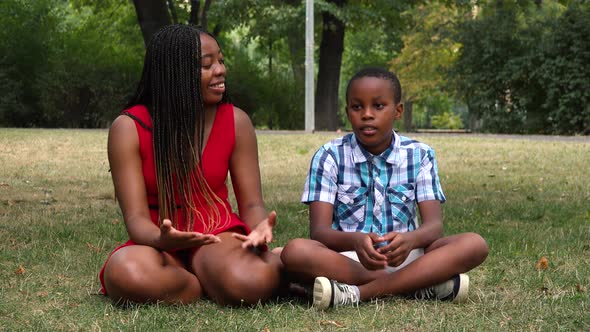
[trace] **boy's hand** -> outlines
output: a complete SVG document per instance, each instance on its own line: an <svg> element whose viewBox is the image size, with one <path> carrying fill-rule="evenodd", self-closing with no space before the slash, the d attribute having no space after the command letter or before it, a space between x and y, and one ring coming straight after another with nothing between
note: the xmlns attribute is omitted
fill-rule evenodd
<svg viewBox="0 0 590 332"><path fill-rule="evenodd" d="M268 218L263 220L255 226L255 228L247 235L236 233L231 234L233 237L243 241L242 248L255 247L268 244L272 241L273 237L272 231L276 223L277 215L275 211L269 212Z"/></svg>
<svg viewBox="0 0 590 332"><path fill-rule="evenodd" d="M377 241L380 237L374 233L369 233L367 234L363 234L363 236L358 237L354 247L360 262L364 267L370 270L377 270L386 268L387 264L387 257L375 250L374 245L377 243L383 241Z"/></svg>
<svg viewBox="0 0 590 332"><path fill-rule="evenodd" d="M379 243L385 241L389 243L384 246L377 249L378 252L386 256L387 265L391 266L396 267L402 264L407 258L410 252L414 249L414 245L413 238L409 233L403 233L391 232L378 239Z"/></svg>
<svg viewBox="0 0 590 332"><path fill-rule="evenodd" d="M204 234L197 232L188 232L180 231L173 227L170 219L164 219L160 227L160 233L158 241L158 247L163 250L176 249L181 249L201 246L220 242L221 240L216 236L212 234Z"/></svg>

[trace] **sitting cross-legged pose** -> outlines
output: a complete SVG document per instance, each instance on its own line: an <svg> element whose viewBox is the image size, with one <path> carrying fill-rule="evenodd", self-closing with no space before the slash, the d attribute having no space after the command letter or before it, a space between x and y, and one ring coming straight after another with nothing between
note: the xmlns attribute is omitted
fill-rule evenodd
<svg viewBox="0 0 590 332"><path fill-rule="evenodd" d="M441 205L445 200L440 184L434 151L427 145L397 134L393 129L394 121L402 117L401 88L398 78L391 72L378 68L367 68L354 75L348 84L346 92L346 113L354 132L327 143L316 152L312 160L302 199L310 207L310 239L294 239L287 243L281 254L285 270L305 284L313 285L313 305L322 309L342 305L356 305L360 302L387 295L396 295L422 299L433 299L463 302L468 296L469 278L465 273L481 264L487 256L488 248L484 239L474 232L443 237L443 223ZM416 209L422 219L419 224Z"/></svg>
<svg viewBox="0 0 590 332"><path fill-rule="evenodd" d="M277 213L267 213L263 202L255 131L247 113L227 102L225 60L217 40L210 34L196 27L185 25L172 25L163 28L154 35L146 49L143 73L136 92L126 109L113 121L108 138L108 154L115 191L130 239L111 253L100 272L102 292L118 303L136 302L190 303L205 294L217 303L229 305L252 304L269 299L280 286L282 266L278 252L268 251L266 246L272 239ZM233 213L229 202L226 181L229 172L240 216Z"/></svg>

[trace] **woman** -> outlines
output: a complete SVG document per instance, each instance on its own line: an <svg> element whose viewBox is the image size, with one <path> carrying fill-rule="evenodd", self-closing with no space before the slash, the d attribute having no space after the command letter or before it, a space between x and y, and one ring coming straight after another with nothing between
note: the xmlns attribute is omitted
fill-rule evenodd
<svg viewBox="0 0 590 332"><path fill-rule="evenodd" d="M251 304L268 299L279 286L281 265L279 256L266 250L266 244L272 240L272 230L276 220L276 213L267 214L262 197L255 131L246 113L228 103L225 82L226 69L219 44L212 35L195 27L183 25L166 26L155 34L147 47L142 77L135 95L124 112L113 122L108 139L108 154L114 185L130 240L114 250L101 270L100 277L104 293L118 303L139 302L190 303L205 294L221 305ZM232 213L225 181L229 171L240 216Z"/></svg>

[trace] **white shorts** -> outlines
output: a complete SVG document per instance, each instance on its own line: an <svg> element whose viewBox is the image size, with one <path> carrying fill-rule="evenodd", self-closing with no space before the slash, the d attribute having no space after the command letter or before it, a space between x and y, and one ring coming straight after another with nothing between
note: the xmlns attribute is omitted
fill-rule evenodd
<svg viewBox="0 0 590 332"><path fill-rule="evenodd" d="M422 248L418 248L411 251L408 256L406 260L400 265L396 267L388 266L386 269L387 272L391 273L396 271L406 266L421 256L424 255L424 251ZM344 251L346 252L341 252L339 253L349 258L358 262L359 262L359 259L357 254L356 251Z"/></svg>

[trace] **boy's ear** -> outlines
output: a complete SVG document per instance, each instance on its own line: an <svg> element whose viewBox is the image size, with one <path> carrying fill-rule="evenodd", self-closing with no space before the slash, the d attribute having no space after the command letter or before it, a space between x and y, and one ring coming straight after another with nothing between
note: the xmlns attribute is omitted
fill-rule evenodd
<svg viewBox="0 0 590 332"><path fill-rule="evenodd" d="M399 120L402 116L404 109L402 101L395 106L394 112L395 112L394 116L395 120Z"/></svg>

